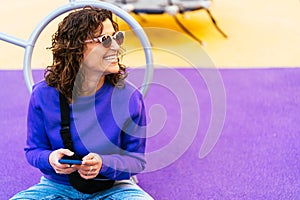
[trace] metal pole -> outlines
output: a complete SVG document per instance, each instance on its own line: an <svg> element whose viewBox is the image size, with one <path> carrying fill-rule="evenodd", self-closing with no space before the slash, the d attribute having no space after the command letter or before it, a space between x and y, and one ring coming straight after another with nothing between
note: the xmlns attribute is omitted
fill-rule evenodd
<svg viewBox="0 0 300 200"><path fill-rule="evenodd" d="M70 0L68 4L60 7L52 12L41 21L34 30L31 35L28 41L23 40L15 37L0 33L0 39L16 45L25 48L23 72L26 85L30 93L32 92L32 87L34 83L32 76L31 63L32 55L35 44L40 34L45 27L53 20L57 17L69 11L76 9L82 8L88 5L100 8L109 10L124 20L128 24L138 37L143 47L146 60L146 71L141 91L145 97L148 91L149 86L152 80L153 74L153 59L151 46L147 36L142 28L134 18L129 14L125 11L118 7L112 4L100 1L99 2L91 1L83 1L77 2L74 0Z"/></svg>
<svg viewBox="0 0 300 200"><path fill-rule="evenodd" d="M10 35L8 35L4 33L0 32L0 40L2 40L13 44L18 46L23 47L25 48L28 44L28 42L24 40L20 39Z"/></svg>
<svg viewBox="0 0 300 200"><path fill-rule="evenodd" d="M121 18L128 23L131 28L137 35L143 47L146 58L146 72L141 90L144 96L146 96L150 84L152 80L153 72L153 60L151 46L149 41L143 29L134 18L125 11L118 7L112 4L104 2L86 1L82 1L78 2L72 2L59 8L55 10L47 16L40 22L31 35L28 43L34 45L38 37L44 28L54 19L60 15L72 10L82 8L87 5L109 10ZM32 55L33 48L25 48L24 66L24 70L25 80L27 87L30 92L32 91L32 83L33 85L32 74L30 64L30 62Z"/></svg>

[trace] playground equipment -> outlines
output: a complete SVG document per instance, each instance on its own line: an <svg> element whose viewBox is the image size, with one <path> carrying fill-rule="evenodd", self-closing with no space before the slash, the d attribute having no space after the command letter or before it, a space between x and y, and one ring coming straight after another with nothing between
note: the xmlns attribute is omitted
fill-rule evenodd
<svg viewBox="0 0 300 200"><path fill-rule="evenodd" d="M204 42L198 38L179 20L178 15L184 15L185 13L190 11L205 10L213 23L216 29L221 33L223 37L227 38L227 36L219 27L215 19L211 13L209 9L212 3L212 0L157 0L153 1L147 0L99 0L101 1L110 3L115 5L121 8L129 13L133 13L139 16L142 14L162 14L166 13L172 16L181 29L198 42L202 45L204 45Z"/></svg>
<svg viewBox="0 0 300 200"><path fill-rule="evenodd" d="M2 40L24 48L25 48L23 67L24 77L27 88L32 93L32 87L34 83L32 75L31 64L32 55L35 44L40 34L47 25L53 20L57 17L69 11L76 9L82 8L87 5L88 5L104 9L110 10L119 17L123 19L132 29L138 37L142 45L146 59L146 70L143 83L141 91L145 97L152 79L153 73L153 60L151 46L149 41L145 33L142 28L132 16L122 9L110 3L99 1L77 1L70 0L69 3L58 8L52 12L41 21L33 31L28 41L0 32L0 40Z"/></svg>

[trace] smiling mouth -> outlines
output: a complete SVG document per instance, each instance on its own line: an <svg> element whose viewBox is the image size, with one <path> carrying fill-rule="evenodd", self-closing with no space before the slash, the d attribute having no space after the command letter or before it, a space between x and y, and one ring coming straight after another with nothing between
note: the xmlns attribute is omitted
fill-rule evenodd
<svg viewBox="0 0 300 200"><path fill-rule="evenodd" d="M110 56L105 56L104 59L105 60L109 62L117 62L118 60L118 59L117 55L108 55Z"/></svg>

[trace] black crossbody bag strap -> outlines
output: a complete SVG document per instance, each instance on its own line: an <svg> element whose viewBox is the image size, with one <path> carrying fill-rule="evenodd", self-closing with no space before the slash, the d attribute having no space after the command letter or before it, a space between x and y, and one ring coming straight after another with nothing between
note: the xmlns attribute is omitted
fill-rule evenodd
<svg viewBox="0 0 300 200"><path fill-rule="evenodd" d="M70 132L70 109L67 100L63 94L59 93L60 104L61 116L61 126L60 133L63 140L64 147L72 151L74 151L73 144Z"/></svg>
<svg viewBox="0 0 300 200"><path fill-rule="evenodd" d="M82 178L77 171L74 172L68 175L69 181L72 186L76 189L84 193L86 193L90 194L108 189L112 187L114 183L114 181L113 180L109 180L105 177L99 174L96 178L100 180L92 179L87 180ZM59 93L60 104L61 116L61 126L60 133L63 141L64 147L74 152L74 156L68 157L68 159L81 160L81 159L74 151L73 142L71 137L70 128L70 108L67 100L63 94Z"/></svg>

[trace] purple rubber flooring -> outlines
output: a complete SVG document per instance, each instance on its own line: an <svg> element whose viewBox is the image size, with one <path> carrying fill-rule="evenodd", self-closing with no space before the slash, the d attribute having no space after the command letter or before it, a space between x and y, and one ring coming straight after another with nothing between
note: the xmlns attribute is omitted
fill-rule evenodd
<svg viewBox="0 0 300 200"><path fill-rule="evenodd" d="M159 69L155 70L153 81L145 101L151 124L149 131L150 137L147 145L150 169L145 173L138 175L140 185L156 199L161 200L196 199L300 199L300 68L240 69L223 69L218 71L219 78L212 69L200 69L200 74L204 74L211 81L205 82L195 69ZM22 71L0 70L1 97L0 128L1 132L0 139L0 199L7 199L17 192L37 183L41 175L40 171L28 165L23 152L26 135L26 117L29 94L25 85ZM217 131L219 124L223 125L219 137L212 137L216 142L209 154L202 158L198 156L210 126ZM143 70L134 70L129 76L132 81L138 83L143 79L144 74ZM34 77L41 78L42 71L34 71ZM225 105L225 114L221 105ZM219 86L220 80L223 85Z"/></svg>

